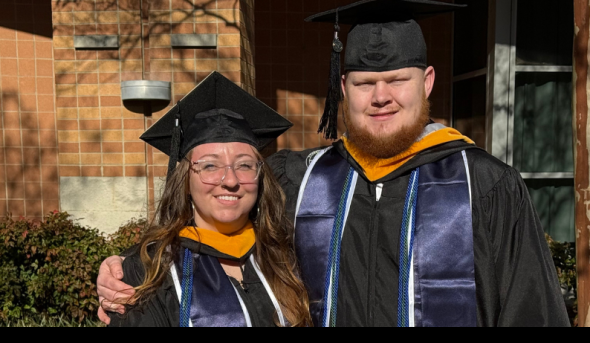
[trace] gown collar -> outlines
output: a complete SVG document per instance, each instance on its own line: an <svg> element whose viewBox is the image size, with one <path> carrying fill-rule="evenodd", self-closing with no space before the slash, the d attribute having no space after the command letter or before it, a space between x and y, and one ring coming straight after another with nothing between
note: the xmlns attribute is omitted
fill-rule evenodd
<svg viewBox="0 0 590 343"><path fill-rule="evenodd" d="M196 227L196 226L184 228L180 233L181 245L194 251L215 257L235 261L244 261L253 253L256 241L256 237L253 224L249 221L241 230L231 235L226 235L216 232Z"/></svg>
<svg viewBox="0 0 590 343"><path fill-rule="evenodd" d="M392 173L404 165L414 157L420 153L428 149L447 143L455 141L464 141L465 143L473 145L473 141L456 130L452 128L448 128L438 124L432 124L427 126L423 135L409 149L395 157L388 159L379 159L365 153L352 142L345 137L342 138L343 145L352 158L358 163L363 170L366 177L372 182L379 180Z"/></svg>

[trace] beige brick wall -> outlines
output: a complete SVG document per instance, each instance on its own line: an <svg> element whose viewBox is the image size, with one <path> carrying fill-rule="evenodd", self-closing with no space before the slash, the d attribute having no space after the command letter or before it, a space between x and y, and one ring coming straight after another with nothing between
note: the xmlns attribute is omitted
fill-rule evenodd
<svg viewBox="0 0 590 343"><path fill-rule="evenodd" d="M213 71L218 71L251 93L255 92L253 68L249 68L250 72L244 73L242 67L245 61L253 62L251 53L242 47L244 41L248 40L247 30L253 23L253 1L223 0L212 1L196 0L159 0L151 2L149 21L144 27L147 46L145 66L146 79L172 82L173 105L181 99L201 81ZM158 188L166 174L168 158L153 148L147 147L147 156L150 210L154 210L154 202L159 192ZM218 49L172 49L169 34L218 34ZM167 108L147 120L148 128L170 108Z"/></svg>
<svg viewBox="0 0 590 343"><path fill-rule="evenodd" d="M59 149L59 169L61 177L146 177L148 193L145 197L149 207L153 211L158 185L166 174L167 156L143 144L139 139L140 135L214 70L220 72L250 92L255 93L253 48L254 0L83 0L74 2L54 0L52 4L53 11L57 122ZM172 100L168 106L148 117L122 105L120 82L140 79L172 82ZM218 49L177 49L171 47L171 34L218 34ZM74 50L74 35L120 35L120 50Z"/></svg>
<svg viewBox="0 0 590 343"><path fill-rule="evenodd" d="M144 130L146 124L143 114L133 113L122 106L120 85L122 81L133 80L141 80L143 76L141 42L141 24L138 20L139 16L139 2L132 0L84 0L75 2L56 0L52 1L54 33L54 60L59 152L59 168L61 177L143 177L147 175L146 165L136 158L125 159L126 154L145 153L145 147L140 150L134 144L140 143L139 136L133 134ZM121 48L117 50L74 50L74 35L97 35L120 35Z"/></svg>

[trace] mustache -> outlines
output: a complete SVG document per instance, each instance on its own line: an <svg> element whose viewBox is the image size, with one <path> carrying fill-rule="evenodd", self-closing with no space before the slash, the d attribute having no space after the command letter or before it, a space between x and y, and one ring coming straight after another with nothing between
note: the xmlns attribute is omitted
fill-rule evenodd
<svg viewBox="0 0 590 343"><path fill-rule="evenodd" d="M397 106L389 106L391 107L386 107L379 109L370 109L365 111L365 115L372 116L387 113L397 113L401 111L403 107Z"/></svg>

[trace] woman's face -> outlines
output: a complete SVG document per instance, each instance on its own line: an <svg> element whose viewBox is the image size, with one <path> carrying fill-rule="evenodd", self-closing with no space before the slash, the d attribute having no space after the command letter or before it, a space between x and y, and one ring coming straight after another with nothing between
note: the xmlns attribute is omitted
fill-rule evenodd
<svg viewBox="0 0 590 343"><path fill-rule="evenodd" d="M197 171L207 168L214 170L218 167L237 166L250 166L252 162L259 162L253 147L244 143L213 143L197 146L188 157L191 162L199 162L190 169L190 190L195 208L195 220L198 227L222 233L228 235L236 232L243 228L249 220L249 216L257 201L259 185L257 180L252 183L244 183L239 180L234 169L225 168L216 174L211 172L201 172L201 176ZM222 181L219 185L217 181Z"/></svg>

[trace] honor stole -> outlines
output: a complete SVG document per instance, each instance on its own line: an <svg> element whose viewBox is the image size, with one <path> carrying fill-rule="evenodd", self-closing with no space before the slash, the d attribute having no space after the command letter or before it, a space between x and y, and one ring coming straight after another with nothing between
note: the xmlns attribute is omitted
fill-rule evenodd
<svg viewBox="0 0 590 343"><path fill-rule="evenodd" d="M251 327L252 323L246 306L238 291L230 280L218 259L223 258L244 263L249 260L272 301L277 313L281 326L286 326L279 303L255 259L252 253L256 240L253 225L249 222L243 229L232 235L227 235L194 227L186 227L180 234L181 238L192 240L215 252L211 255L192 251L187 248L181 249L178 263L174 263L171 268L171 272L180 305L180 327Z"/></svg>
<svg viewBox="0 0 590 343"><path fill-rule="evenodd" d="M470 186L469 171L465 152L460 152L439 161L421 166L412 172L405 205L400 250L400 278L398 316L398 327L473 327L477 325L477 315ZM337 153L328 148L314 156L302 184L297 205L295 244L304 282L309 292L311 305L310 310L315 325L322 327L336 326L340 252L340 246L359 174Z"/></svg>

